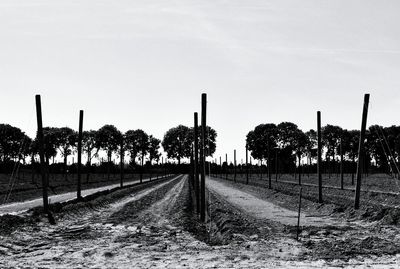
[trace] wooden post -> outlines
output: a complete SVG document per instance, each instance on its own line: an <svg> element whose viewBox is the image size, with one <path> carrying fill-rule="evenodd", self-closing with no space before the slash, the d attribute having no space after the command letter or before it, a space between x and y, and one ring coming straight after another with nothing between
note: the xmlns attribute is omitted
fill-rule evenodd
<svg viewBox="0 0 400 269"><path fill-rule="evenodd" d="M269 189L273 188L272 187L272 181L271 183L272 179L271 172L270 163L271 165L270 158L270 147L269 142L268 140L268 144L267 161L267 169L269 184L268 182L269 186Z"/></svg>
<svg viewBox="0 0 400 269"><path fill-rule="evenodd" d="M205 157L205 153L206 125L206 119L207 99L207 95L203 92L202 96L201 127L201 145L200 149L201 155L201 193L200 220L204 222L205 222L206 218L206 210L205 189L205 174L206 168Z"/></svg>
<svg viewBox="0 0 400 269"><path fill-rule="evenodd" d="M43 202L43 206L44 212L49 215L48 216L50 223L54 223L54 219L53 219L49 209L48 196L47 187L48 189L48 179L46 174L47 170L44 151L44 140L43 129L42 116L41 103L41 99L40 95L36 95L36 102L37 122L37 126L38 128L37 135L39 146L40 163L42 182Z"/></svg>
<svg viewBox="0 0 400 269"><path fill-rule="evenodd" d="M220 155L220 176L218 177L222 178L222 173L223 171L222 166L223 168L222 163L222 158Z"/></svg>
<svg viewBox="0 0 400 269"><path fill-rule="evenodd" d="M322 195L322 183L321 166L322 160L321 153L322 155L321 130L321 113L319 110L317 113L317 148L318 146L317 153L317 165L318 185L318 199L319 203L322 203L323 202Z"/></svg>
<svg viewBox="0 0 400 269"><path fill-rule="evenodd" d="M229 155L226 154L226 172L225 170L226 174L225 179L228 180L228 172L229 168L228 161L228 157L227 156Z"/></svg>
<svg viewBox="0 0 400 269"><path fill-rule="evenodd" d="M369 99L370 95L365 93L364 100L362 119L362 123L361 126L359 143L358 158L357 166L356 185L355 199L354 208L358 210L360 203L361 180L362 167L364 159L364 154L365 150L364 145L365 136L367 120L368 111Z"/></svg>
<svg viewBox="0 0 400 269"><path fill-rule="evenodd" d="M343 167L344 169L343 158L343 139L341 136L340 141L340 170L341 186L341 190L345 189L344 188L344 171Z"/></svg>
<svg viewBox="0 0 400 269"><path fill-rule="evenodd" d="M248 148L246 144L246 184L249 184L249 169L248 165L249 167L248 162Z"/></svg>
<svg viewBox="0 0 400 269"><path fill-rule="evenodd" d="M299 196L299 201L298 214L297 231L296 239L297 241L299 240L300 226L301 209L302 195L302 187L300 187Z"/></svg>
<svg viewBox="0 0 400 269"><path fill-rule="evenodd" d="M194 114L194 162L195 185L196 205L197 214L198 213L200 213L200 197L199 188L200 190L199 181L199 158L198 160L199 152L199 148L198 150L199 143L198 139L199 135L198 130L198 114L196 111Z"/></svg>
<svg viewBox="0 0 400 269"><path fill-rule="evenodd" d="M124 139L125 138L121 137L120 150L120 185L121 189L123 187L124 175L124 144Z"/></svg>
<svg viewBox="0 0 400 269"><path fill-rule="evenodd" d="M194 146L193 144L191 148L190 161L190 168L189 185L189 190L191 194L192 189L193 189L195 184L194 183L194 177L195 179L194 172Z"/></svg>
<svg viewBox="0 0 400 269"><path fill-rule="evenodd" d="M236 169L236 164L237 166L236 159L236 150L234 150L234 182L236 182L236 176L237 178Z"/></svg>
<svg viewBox="0 0 400 269"><path fill-rule="evenodd" d="M83 110L80 110L79 117L79 121L78 140L78 155L77 174L78 172L77 181L77 198L78 200L82 199L81 192L81 169L82 163L81 159L82 155L82 148L83 128L83 114L84 114Z"/></svg>

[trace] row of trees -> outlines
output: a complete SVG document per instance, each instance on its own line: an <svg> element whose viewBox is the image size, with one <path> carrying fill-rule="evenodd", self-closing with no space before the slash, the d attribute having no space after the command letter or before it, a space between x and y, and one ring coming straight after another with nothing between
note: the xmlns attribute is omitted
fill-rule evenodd
<svg viewBox="0 0 400 269"><path fill-rule="evenodd" d="M278 152L280 161L288 166L292 166L297 160L298 166L303 158L307 158L309 164L313 163L317 153L317 136L316 131L312 129L306 132L301 131L296 124L289 122L283 122L277 125L271 123L258 125L246 135L246 144L253 158L260 160L273 160ZM400 126L383 127L378 125L371 125L367 131L365 144L366 150L366 157L369 164L374 161L379 168L386 171L395 169L395 163L400 162ZM333 162L338 161L341 151L345 160L355 162L358 154L359 136L359 130L347 130L340 127L328 124L322 128L322 133L323 157L326 162Z"/></svg>
<svg viewBox="0 0 400 269"><path fill-rule="evenodd" d="M161 141L140 129L134 130L130 130L125 133L120 132L114 125L105 125L98 130L83 131L83 152L87 157L87 162L90 166L94 157L99 157L99 150L104 150L107 154L108 162L111 162L112 153L120 156L121 152L128 152L132 162L136 162L137 158L142 161L147 157L149 161L158 160L161 154L159 150ZM7 124L0 124L0 162L15 161L20 161L25 162L29 155L33 161L37 158L38 152L38 145L36 139L32 139L18 128ZM78 136L77 132L68 127L56 128L58 127L43 127L44 136L45 158L47 162L58 155L62 157L66 166L68 156L76 152Z"/></svg>
<svg viewBox="0 0 400 269"><path fill-rule="evenodd" d="M129 154L131 164L135 164L137 159L143 164L146 158L151 163L154 161L159 161L161 155L160 150L161 141L140 129L134 130L129 130L124 133L120 132L114 125L105 125L98 130L83 131L82 151L87 157L87 165L91 166L93 158L98 158L100 149L107 154L107 162L111 163L113 154L120 156L125 156L125 152ZM32 139L19 129L8 124L0 124L0 162L16 161L24 163L29 156L34 162L38 155L38 145L36 139ZM43 130L44 134L45 158L47 162L58 155L63 158L65 170L67 166L67 158L77 150L77 142L78 136L77 132L68 127L56 128L58 127L45 127ZM177 159L179 164L183 158L189 158L191 154L191 150L194 139L194 129L180 125L167 131L162 142L162 145L169 158ZM208 156L214 153L216 148L216 131L208 126L208 138L206 142L206 150Z"/></svg>

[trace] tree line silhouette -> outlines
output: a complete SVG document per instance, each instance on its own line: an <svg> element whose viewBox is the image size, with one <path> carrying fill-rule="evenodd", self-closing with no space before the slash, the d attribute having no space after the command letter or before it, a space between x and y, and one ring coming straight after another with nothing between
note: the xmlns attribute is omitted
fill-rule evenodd
<svg viewBox="0 0 400 269"><path fill-rule="evenodd" d="M316 131L312 129L306 132L301 131L296 124L289 122L283 122L277 125L273 123L261 124L257 126L247 134L246 141L247 148L250 152L252 157L259 160L263 160L271 164L278 158L281 165L289 170L301 166L301 160L307 160L305 165L313 165L317 156L317 136ZM378 125L371 125L366 132L365 149L365 170L373 166L381 172L398 173L397 166L400 156L400 126L383 127ZM357 130L349 130L333 125L328 124L322 128L323 161L329 166L339 162L342 152L344 162L350 162L354 170L357 159L360 132Z"/></svg>
<svg viewBox="0 0 400 269"><path fill-rule="evenodd" d="M106 153L107 159L104 163L112 164L112 156L120 156L122 147L122 152L126 152L130 159L128 163L133 165L158 162L161 156L160 149L161 144L169 159L176 159L179 165L184 158L190 158L194 139L193 128L181 125L169 129L165 134L162 141L140 129L127 131L123 133L114 126L107 124L97 130L83 131L83 152L88 160L86 166L90 167L94 158L98 158L101 150ZM246 135L246 145L253 158L264 161L272 167L277 157L282 170L288 172L300 166L301 160L306 160L306 166L315 164L317 136L314 129L304 132L295 124L290 122L283 122L277 125L273 123L261 124L257 126ZM396 166L399 162L400 154L400 126L383 127L378 125L371 125L367 131L365 144L366 150L366 167L376 167L380 172L398 173ZM21 162L25 164L28 159L36 163L38 152L37 140L29 137L19 128L6 124L0 124L0 163L3 173L8 163ZM326 164L334 164L340 161L340 149L343 151L344 161L353 164L357 161L359 131L344 129L338 126L328 124L322 128L323 159ZM69 127L44 127L44 134L46 163L57 156L63 159L63 171L67 170L67 158L76 152L77 132ZM205 145L207 157L215 154L217 133L213 128L207 126L207 139Z"/></svg>
<svg viewBox="0 0 400 269"><path fill-rule="evenodd" d="M159 162L161 156L160 147L161 143L164 149L167 154L168 158L177 160L179 165L182 158L189 158L191 153L191 146L194 140L194 134L193 129L182 125L169 129L166 133L162 141L140 129L133 130L129 130L124 133L120 131L113 125L107 124L96 130L83 131L82 147L82 151L87 160L86 166L91 167L94 158L99 158L99 152L102 151L106 153L107 159L101 162L107 164L108 175L113 164L112 157L115 156L119 157L126 154L130 158L127 163L133 166L139 164L143 167L145 162L149 165ZM33 139L26 135L20 128L12 126L8 124L0 124L0 172L9 172L16 163L26 164L27 160L32 164L37 163L39 150L37 139ZM48 164L58 156L63 159L63 164L62 173L68 170L67 158L77 151L78 132L68 127L43 127L44 136L45 160ZM216 147L216 141L217 132L212 128L208 126L208 131L209 137L206 148L208 155L214 154Z"/></svg>

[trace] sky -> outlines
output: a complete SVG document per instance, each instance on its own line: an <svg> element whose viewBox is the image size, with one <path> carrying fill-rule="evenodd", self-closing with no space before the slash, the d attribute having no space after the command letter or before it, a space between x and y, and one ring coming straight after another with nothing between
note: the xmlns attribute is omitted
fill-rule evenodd
<svg viewBox="0 0 400 269"><path fill-rule="evenodd" d="M292 121L305 131L316 127L316 111L322 111L322 125L333 124L352 129L360 129L363 97L364 93L371 93L368 124L394 125L400 122L400 2L396 0L272 0L182 0L178 1L130 0L0 0L0 123L7 123L19 127L32 137L36 130L35 105L34 94L41 94L44 126L68 126L77 130L79 110L85 110L84 129L97 129L106 124L113 124L122 131L139 128L161 139L167 130L180 124L193 126L193 112L200 111L201 92L208 95L208 124L218 132L216 157L228 155L232 158L234 149L238 150L238 161L244 158L245 135L260 123Z"/></svg>

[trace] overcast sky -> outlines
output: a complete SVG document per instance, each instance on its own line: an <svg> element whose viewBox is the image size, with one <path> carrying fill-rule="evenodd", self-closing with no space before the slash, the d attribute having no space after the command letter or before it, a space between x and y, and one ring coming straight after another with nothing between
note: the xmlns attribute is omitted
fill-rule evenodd
<svg viewBox="0 0 400 269"><path fill-rule="evenodd" d="M168 129L179 124L192 125L194 111L200 111L201 92L208 92L208 124L218 131L217 159L227 151L232 158L234 148L238 149L238 160L244 157L245 135L259 123L292 121L305 131L316 126L316 110L322 110L322 124L334 124L351 129L360 128L363 93L371 92L369 125L373 123L384 125L400 124L400 1L339 0L255 1L183 0L179 1L89 0L0 0L0 122L13 124L34 137L36 126L34 94L41 93L45 126L67 126L78 129L78 109L85 109L84 129L97 129L105 124L113 124L122 131L140 128L161 139Z"/></svg>

